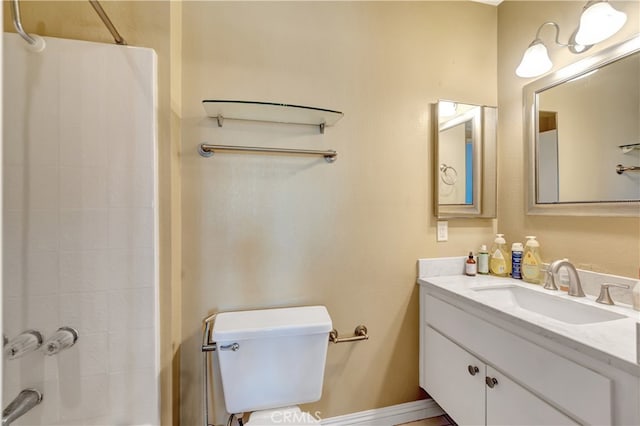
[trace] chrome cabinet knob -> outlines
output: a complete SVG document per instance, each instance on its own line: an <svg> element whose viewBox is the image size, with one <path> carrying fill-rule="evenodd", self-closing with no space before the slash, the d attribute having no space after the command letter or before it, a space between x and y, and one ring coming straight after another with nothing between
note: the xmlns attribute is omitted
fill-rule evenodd
<svg viewBox="0 0 640 426"><path fill-rule="evenodd" d="M490 388L494 388L498 383L497 379L492 377L487 376L485 379L485 381L486 385Z"/></svg>
<svg viewBox="0 0 640 426"><path fill-rule="evenodd" d="M479 368L476 366L468 365L468 371L470 375L474 376L479 372Z"/></svg>

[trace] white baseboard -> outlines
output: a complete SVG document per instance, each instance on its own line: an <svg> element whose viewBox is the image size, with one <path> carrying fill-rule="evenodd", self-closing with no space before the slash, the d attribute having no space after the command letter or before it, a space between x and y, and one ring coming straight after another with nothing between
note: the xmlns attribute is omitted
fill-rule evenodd
<svg viewBox="0 0 640 426"><path fill-rule="evenodd" d="M444 411L431 399L426 399L402 404L359 412L325 419L321 420L321 425L328 426L363 425L370 426L390 426L443 415Z"/></svg>

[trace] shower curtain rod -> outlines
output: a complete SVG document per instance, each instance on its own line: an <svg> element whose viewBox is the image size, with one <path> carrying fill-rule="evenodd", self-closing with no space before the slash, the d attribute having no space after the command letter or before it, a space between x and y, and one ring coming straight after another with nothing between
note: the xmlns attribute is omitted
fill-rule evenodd
<svg viewBox="0 0 640 426"><path fill-rule="evenodd" d="M37 36L33 36L29 34L23 29L21 20L19 0L11 0L11 8L14 26L18 34L31 46L35 46L42 42L38 40ZM100 4L98 0L88 0L98 15L113 37L116 44L123 45L128 45L124 39L119 33L106 13Z"/></svg>
<svg viewBox="0 0 640 426"><path fill-rule="evenodd" d="M119 33L106 13L100 4L98 0L88 0L109 31L114 39L115 43L121 45L127 45L127 44L123 37Z"/></svg>

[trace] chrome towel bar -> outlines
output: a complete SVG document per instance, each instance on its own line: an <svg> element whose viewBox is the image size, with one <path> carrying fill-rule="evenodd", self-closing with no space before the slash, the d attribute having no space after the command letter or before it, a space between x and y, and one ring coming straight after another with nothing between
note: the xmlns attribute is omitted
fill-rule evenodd
<svg viewBox="0 0 640 426"><path fill-rule="evenodd" d="M622 164L618 164L616 167L616 172L617 174L621 174L628 171L640 171L640 166L623 166Z"/></svg>
<svg viewBox="0 0 640 426"><path fill-rule="evenodd" d="M333 163L337 158L337 152L333 150L322 151L318 150L291 149L279 148L257 147L241 146L219 145L212 145L202 143L204 144L199 145L198 150L199 154L204 157L211 157L216 150L225 151L252 152L283 154L316 155L322 155L328 163Z"/></svg>
<svg viewBox="0 0 640 426"><path fill-rule="evenodd" d="M342 343L360 341L364 340L368 340L369 337L367 333L368 331L365 325L358 325L355 329L354 336L344 338L340 338L337 330L335 329L332 330L329 335L329 341L333 343Z"/></svg>

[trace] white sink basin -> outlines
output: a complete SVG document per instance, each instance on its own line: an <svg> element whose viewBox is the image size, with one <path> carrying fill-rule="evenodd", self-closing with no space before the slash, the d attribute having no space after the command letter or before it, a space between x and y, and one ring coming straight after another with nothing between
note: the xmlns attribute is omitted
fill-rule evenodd
<svg viewBox="0 0 640 426"><path fill-rule="evenodd" d="M627 316L570 300L564 296L552 295L517 286L502 286L498 287L478 288L472 289L488 299L506 306L514 306L570 324L587 324L605 322L625 318Z"/></svg>

